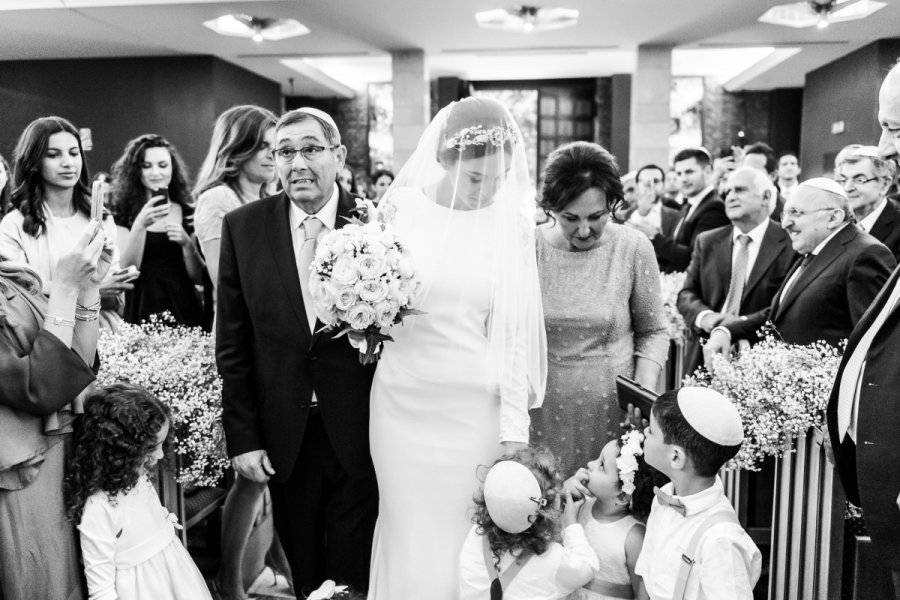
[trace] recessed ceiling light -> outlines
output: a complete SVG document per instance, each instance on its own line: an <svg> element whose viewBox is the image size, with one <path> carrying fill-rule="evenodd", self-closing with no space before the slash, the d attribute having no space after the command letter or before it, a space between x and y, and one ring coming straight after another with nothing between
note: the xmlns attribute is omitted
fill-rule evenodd
<svg viewBox="0 0 900 600"><path fill-rule="evenodd" d="M307 34L311 31L308 28L294 19L282 19L262 18L244 14L229 14L204 22L204 26L221 35L250 38L257 42L265 40L276 41Z"/></svg>
<svg viewBox="0 0 900 600"><path fill-rule="evenodd" d="M543 7L521 5L506 9L495 9L476 13L475 17L478 24L482 28L529 33L533 31L540 31L558 29L573 26L577 23L579 11L574 9Z"/></svg>

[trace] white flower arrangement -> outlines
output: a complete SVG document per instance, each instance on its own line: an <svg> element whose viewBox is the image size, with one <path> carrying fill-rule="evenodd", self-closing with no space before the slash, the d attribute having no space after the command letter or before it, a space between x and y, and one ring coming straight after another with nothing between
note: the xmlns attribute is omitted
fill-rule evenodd
<svg viewBox="0 0 900 600"><path fill-rule="evenodd" d="M708 369L700 369L693 375L685 378L684 385L698 385L715 389L733 401L742 419L745 438L739 454L725 465L726 469L758 470L760 461L767 456L781 457L791 449L793 440L813 427L822 427L824 420L824 413L840 361L841 350L822 342L804 346L789 344L775 338L772 333L764 331L764 339L730 361L724 356L715 356Z"/></svg>
<svg viewBox="0 0 900 600"><path fill-rule="evenodd" d="M383 342L393 340L386 332L389 327L400 323L404 317L421 313L412 307L419 284L412 260L391 226L393 204L386 200L377 209L368 201L358 201L358 209L369 221L354 219L344 227L333 230L318 240L310 281L310 291L318 317L329 330L341 328L335 337L347 335L352 345L360 350L360 362L365 365L375 362L380 354Z"/></svg>
<svg viewBox="0 0 900 600"><path fill-rule="evenodd" d="M489 143L495 147L502 147L508 142L515 143L520 139L517 130L511 127L503 126L496 126L486 130L482 125L477 125L459 130L450 137L445 139L444 144L447 149L454 148L462 153L468 146L476 146L485 145Z"/></svg>
<svg viewBox="0 0 900 600"><path fill-rule="evenodd" d="M119 335L102 329L98 345L101 363L97 384L106 385L120 381L126 381L146 388L170 408L175 441L174 450L181 458L177 479L180 483L211 487L217 483L228 465L222 425L221 382L216 369L213 337L199 328L176 326L170 315L151 315L149 322L139 325L121 323Z"/></svg>
<svg viewBox="0 0 900 600"><path fill-rule="evenodd" d="M637 460L637 456L641 456L643 453L642 445L644 440L644 435L637 429L632 429L621 436L621 447L619 455L616 459L616 464L622 485L622 492L630 496L634 493L635 489L634 479L639 466Z"/></svg>
<svg viewBox="0 0 900 600"><path fill-rule="evenodd" d="M677 298L679 293L684 286L685 272L675 272L673 273L660 273L660 280L661 297L668 326L668 332L670 339L678 343L683 343L685 334L685 323L683 317L677 308Z"/></svg>

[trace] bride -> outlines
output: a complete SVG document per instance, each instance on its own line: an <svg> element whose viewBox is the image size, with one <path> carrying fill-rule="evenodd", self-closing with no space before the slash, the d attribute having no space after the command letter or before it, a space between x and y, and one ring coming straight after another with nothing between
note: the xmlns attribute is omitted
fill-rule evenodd
<svg viewBox="0 0 900 600"><path fill-rule="evenodd" d="M529 180L521 133L504 105L487 98L468 98L443 108L425 131L416 150L384 197L389 210L397 209L393 224L411 253L422 283L414 305L426 314L409 318L391 332L397 342L386 348L377 369L371 395L370 443L379 485L379 514L373 549L369 600L428 598L452 600L457 597L458 552L471 525L469 508L478 485L478 466L491 464L498 456L528 445L529 408L541 404L545 385L546 349L535 258L533 186Z"/></svg>

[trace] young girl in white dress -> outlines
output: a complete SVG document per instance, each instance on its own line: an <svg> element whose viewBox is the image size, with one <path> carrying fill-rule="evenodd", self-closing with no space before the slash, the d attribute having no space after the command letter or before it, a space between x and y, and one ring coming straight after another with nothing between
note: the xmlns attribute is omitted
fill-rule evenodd
<svg viewBox="0 0 900 600"><path fill-rule="evenodd" d="M578 521L584 528L587 539L599 559L599 570L591 581L570 596L568 600L598 600L641 599L648 598L641 584L641 577L633 571L643 543L646 521L654 496L653 487L664 485L667 481L666 477L645 463L642 457L643 434L633 429L606 444L597 458L578 470L565 484L566 490L572 495L586 499L578 514Z"/></svg>
<svg viewBox="0 0 900 600"><path fill-rule="evenodd" d="M75 446L66 481L68 515L78 526L90 600L202 600L211 598L203 577L175 533L177 519L163 507L148 475L163 456L170 432L169 409L146 390L136 385L119 383L97 391L88 398L82 423L75 436Z"/></svg>
<svg viewBox="0 0 900 600"><path fill-rule="evenodd" d="M475 497L474 525L467 536L460 553L459 578L459 600L553 600L564 597L588 582L595 576L599 563L585 536L584 528L575 520L585 499L573 500L570 492L564 491L557 459L545 448L526 448L495 462L487 474L482 488Z"/></svg>

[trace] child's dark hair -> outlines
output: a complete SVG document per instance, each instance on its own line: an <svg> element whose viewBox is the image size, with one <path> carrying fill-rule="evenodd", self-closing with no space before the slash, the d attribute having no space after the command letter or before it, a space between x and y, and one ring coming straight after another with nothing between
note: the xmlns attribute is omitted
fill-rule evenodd
<svg viewBox="0 0 900 600"><path fill-rule="evenodd" d="M505 552L529 551L536 555L542 555L547 549L548 545L558 537L557 511L554 507L557 499L562 490L563 477L556 457L547 449L542 447L536 448L529 447L518 451L512 455L497 460L494 464L507 460L515 461L525 466L535 475L547 504L539 509L531 527L522 532L515 534L508 533L495 524L491 518L484 499L483 489L479 490L474 497L475 513L472 520L478 526L477 531L480 535L486 535L494 555L497 560Z"/></svg>
<svg viewBox="0 0 900 600"><path fill-rule="evenodd" d="M630 515L645 523L651 511L652 502L655 496L653 490L654 486L660 487L669 482L668 477L648 464L647 464L642 454L635 456L639 469L634 473L634 483L635 489L631 496ZM623 447L621 436L616 442L620 452ZM620 478L619 489L623 486Z"/></svg>
<svg viewBox="0 0 900 600"><path fill-rule="evenodd" d="M97 390L86 399L84 416L75 431L74 445L65 482L66 509L69 519L76 524L80 522L87 499L96 492L106 492L110 497L130 491L139 481L143 465L157 444L157 437L164 424L170 419L170 410L152 394L138 385L121 382ZM171 426L163 448L167 448L172 432Z"/></svg>
<svg viewBox="0 0 900 600"><path fill-rule="evenodd" d="M665 443L681 446L685 451L690 460L697 475L704 477L714 476L724 464L739 452L741 445L731 446L724 446L711 441L699 434L686 420L678 404L677 398L679 390L670 390L658 397L653 404L652 413L660 428Z"/></svg>

